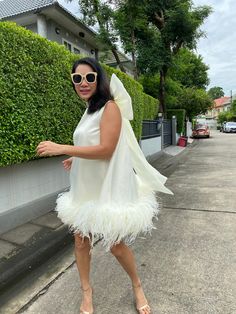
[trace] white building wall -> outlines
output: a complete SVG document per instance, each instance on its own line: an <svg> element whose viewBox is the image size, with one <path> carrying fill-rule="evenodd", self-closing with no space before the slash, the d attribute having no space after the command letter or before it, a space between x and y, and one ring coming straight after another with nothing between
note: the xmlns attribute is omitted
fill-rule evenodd
<svg viewBox="0 0 236 314"><path fill-rule="evenodd" d="M32 23L34 24L25 25L24 27L29 30L35 33L37 33L37 23Z"/></svg>
<svg viewBox="0 0 236 314"><path fill-rule="evenodd" d="M151 156L161 151L161 136L157 137L156 137L148 139L141 140L141 148L145 156L146 157Z"/></svg>
<svg viewBox="0 0 236 314"><path fill-rule="evenodd" d="M0 168L0 234L38 217L46 213L55 208L57 194L69 187L69 173L65 171L62 164L62 160L68 157L53 157L27 162L20 164Z"/></svg>
<svg viewBox="0 0 236 314"><path fill-rule="evenodd" d="M69 185L68 174L64 169L61 161L66 158L59 157L55 158L50 158L37 160L0 168L0 214L1 214L13 208L33 201L59 191Z"/></svg>
<svg viewBox="0 0 236 314"><path fill-rule="evenodd" d="M186 126L187 132L186 136L187 135L189 137L191 137L192 133L192 123L188 121Z"/></svg>
<svg viewBox="0 0 236 314"><path fill-rule="evenodd" d="M45 16L39 14L38 16L37 14L37 31L39 35L45 38L47 38L47 24Z"/></svg>
<svg viewBox="0 0 236 314"><path fill-rule="evenodd" d="M59 157L55 158L50 158L32 161L7 167L0 168L0 214L13 208L33 201L60 190L69 185L68 174L63 168L61 161L66 158Z"/></svg>
<svg viewBox="0 0 236 314"><path fill-rule="evenodd" d="M95 58L95 47L86 42L86 35L85 33L85 38L82 38L73 34L68 30L60 25L56 22L52 20L48 20L50 21L47 21L48 33L48 37L47 37L50 41L54 41L58 43L59 44L64 45L64 41L68 42L72 47L71 52L74 52L74 48L78 49L80 50L80 54ZM57 29L58 33L55 33Z"/></svg>

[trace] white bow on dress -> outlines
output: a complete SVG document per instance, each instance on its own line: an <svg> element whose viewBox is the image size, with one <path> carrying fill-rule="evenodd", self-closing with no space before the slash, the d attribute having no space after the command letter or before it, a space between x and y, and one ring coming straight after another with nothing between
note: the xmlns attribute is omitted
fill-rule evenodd
<svg viewBox="0 0 236 314"><path fill-rule="evenodd" d="M166 177L162 175L154 168L148 163L137 141L131 125L129 121L133 119L132 101L130 96L125 88L123 84L115 74L112 74L110 85L110 89L116 103L120 109L122 117L124 132L126 135L127 142L130 149L132 159L133 167L141 183L149 187L154 191L158 191L169 194L174 194L169 189L165 187Z"/></svg>

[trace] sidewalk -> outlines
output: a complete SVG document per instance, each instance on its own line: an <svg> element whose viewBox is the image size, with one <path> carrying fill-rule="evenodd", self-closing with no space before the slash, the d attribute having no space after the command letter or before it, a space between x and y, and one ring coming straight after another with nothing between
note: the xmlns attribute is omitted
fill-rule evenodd
<svg viewBox="0 0 236 314"><path fill-rule="evenodd" d="M51 257L57 252L73 241L73 235L68 232L68 227L62 224L62 223L57 217L56 212L52 211L44 215L20 226L1 235L0 236L0 293L16 283L24 276L43 263ZM150 163L164 175L169 176L176 164L182 158L185 147L171 146L164 149L164 151L154 160Z"/></svg>

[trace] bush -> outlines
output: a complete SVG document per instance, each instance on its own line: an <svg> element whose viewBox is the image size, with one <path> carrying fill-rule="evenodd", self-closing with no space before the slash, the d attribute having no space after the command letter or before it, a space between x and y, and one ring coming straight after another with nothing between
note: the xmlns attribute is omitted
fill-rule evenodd
<svg viewBox="0 0 236 314"><path fill-rule="evenodd" d="M234 112L229 111L227 112L220 112L217 118L217 123L220 124L221 124L226 121L226 122L235 121L236 121L236 114L232 113Z"/></svg>
<svg viewBox="0 0 236 314"><path fill-rule="evenodd" d="M38 158L35 154L35 149L39 142L45 140L51 140L59 143L72 144L72 134L85 109L85 105L74 92L70 78L72 64L80 56L72 54L61 45L49 41L11 22L0 22L0 153L0 167ZM132 125L138 139L141 135L143 115L149 110L144 104L144 94L141 85L125 74L103 65L109 76L115 72L123 82L131 96L133 101L134 117ZM155 101L150 99L150 104Z"/></svg>
<svg viewBox="0 0 236 314"><path fill-rule="evenodd" d="M175 116L177 121L177 133L182 134L186 133L185 132L185 121L186 111L183 109L168 109L167 112L167 118L170 119L173 117L171 116Z"/></svg>
<svg viewBox="0 0 236 314"><path fill-rule="evenodd" d="M144 94L143 102L144 104L144 109L145 109L143 117L144 120L152 120L157 119L157 117L159 106L159 101L156 99L146 94Z"/></svg>

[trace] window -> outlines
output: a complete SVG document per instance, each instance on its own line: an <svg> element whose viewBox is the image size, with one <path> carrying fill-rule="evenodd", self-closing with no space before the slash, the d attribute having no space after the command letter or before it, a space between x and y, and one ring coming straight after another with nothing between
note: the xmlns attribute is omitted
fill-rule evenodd
<svg viewBox="0 0 236 314"><path fill-rule="evenodd" d="M71 52L75 53L76 54L80 54L81 52L79 48L79 47L76 46L72 43L64 39L62 39L62 42L66 48L67 49Z"/></svg>
<svg viewBox="0 0 236 314"><path fill-rule="evenodd" d="M73 48L75 54L80 54L80 50L78 48L74 47Z"/></svg>
<svg viewBox="0 0 236 314"><path fill-rule="evenodd" d="M66 48L67 49L70 51L72 51L72 45L66 41L64 41L64 45Z"/></svg>

